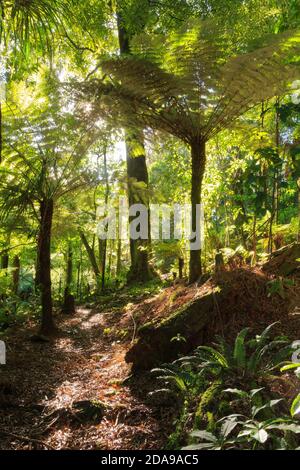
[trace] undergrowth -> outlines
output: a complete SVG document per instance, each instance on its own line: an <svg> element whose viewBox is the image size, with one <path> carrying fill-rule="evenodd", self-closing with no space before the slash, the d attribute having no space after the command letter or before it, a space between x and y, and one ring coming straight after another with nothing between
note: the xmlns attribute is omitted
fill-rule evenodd
<svg viewBox="0 0 300 470"><path fill-rule="evenodd" d="M168 394L178 401L179 411L174 431L169 437L167 448L172 449L225 450L230 449L254 450L267 449L297 449L300 444L300 425L296 418L300 412L300 393L291 404L285 399L275 395L270 385L272 381L280 372L295 369L298 375L300 364L289 363L292 352L292 347L287 339L282 337L270 339L273 323L259 335L247 339L250 330L246 328L238 333L233 345L226 343L223 338L217 337L217 343L212 346L200 346L189 356L182 357L170 364L165 365L152 371L160 385L151 394Z"/></svg>

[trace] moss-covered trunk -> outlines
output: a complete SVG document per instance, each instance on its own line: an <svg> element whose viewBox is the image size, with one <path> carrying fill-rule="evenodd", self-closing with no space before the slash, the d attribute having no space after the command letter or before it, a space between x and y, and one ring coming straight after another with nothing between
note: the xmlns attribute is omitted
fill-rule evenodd
<svg viewBox="0 0 300 470"><path fill-rule="evenodd" d="M176 311L170 316L158 324L152 323L144 325L138 332L138 338L126 355L126 361L132 364L133 371L149 369L161 363L175 360L179 354L185 354L204 342L207 338L207 327L217 314L217 306L225 297L226 288L224 288L195 299L191 301Z"/></svg>
<svg viewBox="0 0 300 470"><path fill-rule="evenodd" d="M68 244L67 256L66 261L66 280L64 294L63 312L67 314L74 314L75 312L75 304L74 297L72 293L73 275L73 253L71 241L69 241Z"/></svg>
<svg viewBox="0 0 300 470"><path fill-rule="evenodd" d="M128 196L129 206L136 204L142 204L146 206L148 211L148 228L150 228L149 197L148 192L148 172L147 168L143 134L141 131L131 132L133 131L125 131L126 153L127 169L128 191ZM144 282L152 278L152 272L149 266L149 259L150 230L148 230L148 239L138 239L136 240L130 239L130 244L131 266L127 278L129 282L139 280ZM129 35L126 29L124 21L120 12L117 13L118 22L118 30L120 53L126 55L131 54L129 39ZM128 220L131 222L132 218Z"/></svg>
<svg viewBox="0 0 300 470"><path fill-rule="evenodd" d="M195 139L191 144L192 179L191 184L191 228L194 235L191 241L189 272L189 280L191 283L197 281L202 274L201 255L201 214L200 210L202 185L205 167L206 156L205 149L205 142L199 139Z"/></svg>
<svg viewBox="0 0 300 470"><path fill-rule="evenodd" d="M42 315L40 333L47 336L52 334L56 330L53 319L53 311L51 287L51 235L52 223L54 204L52 199L43 199L40 204L40 228L38 238L38 276L39 288L41 293Z"/></svg>
<svg viewBox="0 0 300 470"><path fill-rule="evenodd" d="M100 271L94 250L90 245L84 233L80 230L79 233L82 242L85 248L92 268L95 278L98 293L100 291L101 287L101 278Z"/></svg>

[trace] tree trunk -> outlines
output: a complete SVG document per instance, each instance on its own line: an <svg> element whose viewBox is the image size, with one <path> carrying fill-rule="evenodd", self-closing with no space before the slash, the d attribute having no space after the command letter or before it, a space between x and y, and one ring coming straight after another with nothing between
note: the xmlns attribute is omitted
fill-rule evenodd
<svg viewBox="0 0 300 470"><path fill-rule="evenodd" d="M129 206L136 204L142 204L147 208L148 218L148 239L140 239L134 240L130 237L130 244L131 266L127 278L129 282L137 280L142 281L147 281L153 277L149 264L148 256L150 241L149 218L150 220L149 207L148 182L148 175L142 138L138 138L137 134L129 136L128 132L127 135L126 145L127 157L128 196ZM130 157L134 152L134 146L138 146L141 154L134 157ZM136 218L134 217L129 217L129 223ZM137 187L136 183L144 183L143 185Z"/></svg>
<svg viewBox="0 0 300 470"><path fill-rule="evenodd" d="M0 101L0 163L2 163L2 154L3 142L2 125L2 104Z"/></svg>
<svg viewBox="0 0 300 470"><path fill-rule="evenodd" d="M191 193L191 227L192 231L195 235L191 241L191 244L196 240L200 242L201 238L200 215L201 192L206 160L205 146L205 142L203 142L199 139L192 142L191 147L192 172ZM201 246L194 248L191 246L189 268L189 283L196 282L202 274L201 257Z"/></svg>
<svg viewBox="0 0 300 470"><path fill-rule="evenodd" d="M150 224L148 185L148 174L146 162L143 133L138 131L133 134L126 131L125 134L127 167L128 193L129 206L139 203L145 205L148 210L148 220ZM150 230L148 230L148 240L134 240L130 239L130 244L131 266L127 278L128 282L139 280L140 281L147 281L153 277L149 264L148 254L150 242ZM121 16L118 12L117 16L118 22L118 31L120 54L130 54L129 38ZM144 188L138 189L135 184L136 183L144 183ZM132 221L129 218L129 223Z"/></svg>
<svg viewBox="0 0 300 470"><path fill-rule="evenodd" d="M89 260L94 273L95 278L96 282L97 290L98 292L100 289L100 272L95 254L94 250L91 248L85 235L82 231L79 231L79 233L80 237L88 255Z"/></svg>
<svg viewBox="0 0 300 470"><path fill-rule="evenodd" d="M82 244L80 247L80 256L79 260L77 264L77 276L76 287L77 299L78 297L81 301L81 279L82 261Z"/></svg>
<svg viewBox="0 0 300 470"><path fill-rule="evenodd" d="M13 266L12 285L12 290L14 295L18 295L19 288L20 270L20 259L18 255L16 255L13 260Z"/></svg>
<svg viewBox="0 0 300 470"><path fill-rule="evenodd" d="M65 286L64 297L63 312L67 314L74 314L75 312L75 306L74 297L71 292L73 279L73 254L71 242L69 242L68 245L67 259L66 268L66 282Z"/></svg>
<svg viewBox="0 0 300 470"><path fill-rule="evenodd" d="M257 218L256 214L254 214L253 225L253 232L252 245L253 255L251 265L255 266L257 262L257 232L256 234L257 228Z"/></svg>
<svg viewBox="0 0 300 470"><path fill-rule="evenodd" d="M183 277L184 260L184 258L180 257L178 259L178 265L179 275L179 279L182 279Z"/></svg>
<svg viewBox="0 0 300 470"><path fill-rule="evenodd" d="M298 195L298 226L297 241L300 242L300 179L299 177L297 181Z"/></svg>
<svg viewBox="0 0 300 470"><path fill-rule="evenodd" d="M38 278L39 288L41 292L42 314L42 318L40 332L41 334L46 336L54 333L56 329L53 319L53 311L51 287L51 235L52 223L54 204L52 199L44 199L40 204L40 213L41 219L38 240L38 260L37 264L38 268Z"/></svg>
<svg viewBox="0 0 300 470"><path fill-rule="evenodd" d="M7 272L9 265L9 250L11 239L11 234L9 233L6 235L5 246L8 249L3 250L1 256L1 269L5 270L5 274L7 277Z"/></svg>
<svg viewBox="0 0 300 470"><path fill-rule="evenodd" d="M100 240L101 244L101 272L102 276L101 285L101 289L104 290L105 288L106 267L107 247L107 240L106 238L102 240ZM103 157L104 157L104 167L105 189L105 204L107 208L110 193L110 189L108 173L107 162L107 156L106 149L105 149ZM109 214L105 214L106 217Z"/></svg>
<svg viewBox="0 0 300 470"><path fill-rule="evenodd" d="M106 269L106 265L107 247L107 239L103 239L105 240L101 240L102 244L102 248L101 250L102 254L101 267L101 272L102 276L101 283L101 289L104 290L105 288L105 283Z"/></svg>
<svg viewBox="0 0 300 470"><path fill-rule="evenodd" d="M2 269L7 271L9 263L9 257L8 252L4 252L1 257L1 269Z"/></svg>
<svg viewBox="0 0 300 470"><path fill-rule="evenodd" d="M272 208L270 222L269 233L268 250L269 254L273 252L273 223L278 224L279 206L279 170L276 166L274 169L274 175L272 193ZM278 158L280 151L280 118L279 109L280 101L277 97L275 108L275 144L277 152Z"/></svg>

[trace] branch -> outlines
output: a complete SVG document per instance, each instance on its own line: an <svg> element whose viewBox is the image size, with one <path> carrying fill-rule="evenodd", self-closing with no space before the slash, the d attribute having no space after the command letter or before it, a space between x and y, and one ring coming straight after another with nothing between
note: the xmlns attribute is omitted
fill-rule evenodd
<svg viewBox="0 0 300 470"><path fill-rule="evenodd" d="M85 52L86 51L93 53L93 54L97 52L97 51L89 47L85 46L79 46L69 35L65 30L65 36L74 48L78 50L79 51Z"/></svg>
<svg viewBox="0 0 300 470"><path fill-rule="evenodd" d="M26 246L35 244L35 242L30 242L28 243L24 243L16 245L12 247L6 248L8 249L3 250L0 252L0 256L1 256L14 249L22 246Z"/></svg>

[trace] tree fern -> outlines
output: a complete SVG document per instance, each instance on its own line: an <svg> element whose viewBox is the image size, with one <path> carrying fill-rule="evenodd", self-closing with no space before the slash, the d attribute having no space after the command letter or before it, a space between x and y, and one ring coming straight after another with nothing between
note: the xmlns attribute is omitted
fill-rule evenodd
<svg viewBox="0 0 300 470"><path fill-rule="evenodd" d="M190 146L192 159L192 229L196 228L196 208L200 201L201 186L205 167L205 142L222 130L232 125L236 119L254 105L277 94L281 94L287 90L289 82L299 76L300 32L296 31L261 39L259 47L249 47L247 52L234 56L221 32L215 31L211 22L189 22L181 31L164 38L143 37L139 47L139 55L124 57L113 57L102 62L102 68L106 75L105 80L94 80L81 86L85 100L87 93L94 106L88 117L96 119L100 114L113 123L127 127L140 128L150 127L173 134ZM200 248L190 252L190 281L196 281L201 274L201 263Z"/></svg>

